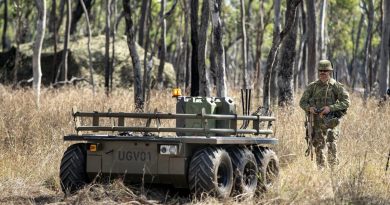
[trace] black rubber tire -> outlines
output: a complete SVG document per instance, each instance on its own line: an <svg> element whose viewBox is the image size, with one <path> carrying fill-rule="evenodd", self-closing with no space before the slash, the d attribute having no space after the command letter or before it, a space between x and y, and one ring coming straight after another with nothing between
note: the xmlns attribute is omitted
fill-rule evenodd
<svg viewBox="0 0 390 205"><path fill-rule="evenodd" d="M74 144L67 148L67 149L64 153L63 157L61 161L60 170L60 179L62 191L66 194L71 194L82 188L84 186L91 182L90 181L86 172L86 163L87 151L86 144L81 143L77 144Z"/></svg>
<svg viewBox="0 0 390 205"><path fill-rule="evenodd" d="M215 197L222 198L226 198L230 196L232 190L233 184L233 170L231 160L229 155L227 151L221 148L213 147L208 147L197 151L192 158L189 166L188 179L190 190L195 196L199 196L203 193L209 194Z"/></svg>
<svg viewBox="0 0 390 205"><path fill-rule="evenodd" d="M265 147L260 147L256 146L253 148L253 152L255 156L256 160L258 164L258 190L260 193L269 190L279 177L279 168L280 170L279 160L275 152L269 148Z"/></svg>
<svg viewBox="0 0 390 205"><path fill-rule="evenodd" d="M258 166L254 154L250 150L245 147L233 146L228 151L232 160L233 167L234 173L234 194L245 194L241 196L247 197L251 197L255 194L257 187L258 179L257 181Z"/></svg>

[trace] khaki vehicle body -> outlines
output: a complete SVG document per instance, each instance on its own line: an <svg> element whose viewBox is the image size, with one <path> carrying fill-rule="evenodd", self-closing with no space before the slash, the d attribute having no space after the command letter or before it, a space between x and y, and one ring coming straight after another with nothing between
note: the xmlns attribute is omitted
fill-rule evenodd
<svg viewBox="0 0 390 205"><path fill-rule="evenodd" d="M187 178L188 174L188 165L191 158L195 151L204 147L211 146L218 146L227 148L231 146L244 145L242 146L261 145L273 145L277 143L277 139L273 138L226 137L216 136L205 137L197 136L169 137L142 137L120 136L98 135L86 135L82 136L72 135L68 135L63 139L68 140L87 141L87 149L90 144L98 145L98 150L93 152L87 150L86 170L90 178L93 178L99 174L109 177L121 176L126 182L133 183L141 183L142 181L146 183L170 184L177 188L188 188ZM177 146L178 150L177 155L161 154L161 145L172 145Z"/></svg>
<svg viewBox="0 0 390 205"><path fill-rule="evenodd" d="M271 123L275 118L267 116L261 116L257 114L236 116L236 108L231 98L179 97L177 101L176 113L147 113L81 112L74 110L73 114L75 121L77 134L66 135L64 141L75 141L84 142L70 146L65 153L61 165L61 180L63 191L73 191L78 189L78 181L82 184L92 181L96 178L109 179L120 177L126 182L138 184L143 183L166 184L172 185L177 188L190 188L193 192L198 182L193 182L198 176L193 170L204 169L214 169L206 166L214 166L215 172L215 180L221 176L223 180L217 182L210 181L209 185L199 185L205 187L217 183L226 184L228 191L221 185L221 192L215 195L223 197L229 195L233 186L233 179L234 157L245 152L256 153L267 152L268 146L277 144L277 139L272 137ZM146 126L142 127L132 126L127 126L125 121L129 119L147 119ZM176 120L176 127L172 128L160 126L160 120ZM102 118L108 118L114 123L109 126L102 126L100 122ZM66 177L72 172L70 168L79 170L81 174L70 179ZM176 136L164 135L163 132L175 132ZM75 162L70 163L71 159L81 159L80 165ZM87 126L80 123L86 121L91 122L93 126ZM261 157L256 157L258 163L254 162L256 166L261 163ZM225 163L219 164L220 155ZM241 128L237 125L240 120L243 121ZM156 127L151 127L152 121L156 122ZM206 165L197 165L203 161L206 161ZM208 176L198 175L202 178L208 179ZM248 128L250 120L253 126ZM90 120L79 120L84 117ZM276 158L275 166L279 166ZM83 168L76 168L76 166L83 166ZM226 157L228 152L231 157Z"/></svg>

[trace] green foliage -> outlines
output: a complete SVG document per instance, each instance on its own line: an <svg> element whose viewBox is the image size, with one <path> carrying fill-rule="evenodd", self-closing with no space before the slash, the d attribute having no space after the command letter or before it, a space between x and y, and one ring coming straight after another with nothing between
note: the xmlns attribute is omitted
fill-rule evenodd
<svg viewBox="0 0 390 205"><path fill-rule="evenodd" d="M353 51L354 42L352 42L352 35L356 36L357 28L360 19L359 0L331 0L328 11L329 20L328 25L329 43L328 45L331 49L333 51L332 56L351 56Z"/></svg>

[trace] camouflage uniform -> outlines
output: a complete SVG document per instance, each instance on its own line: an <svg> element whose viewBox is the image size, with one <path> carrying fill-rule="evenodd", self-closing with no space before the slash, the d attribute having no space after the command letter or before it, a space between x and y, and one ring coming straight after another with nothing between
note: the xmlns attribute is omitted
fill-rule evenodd
<svg viewBox="0 0 390 205"><path fill-rule="evenodd" d="M325 83L320 80L315 81L309 84L300 101L300 107L307 112L309 111L310 107L314 107L319 110L325 106L329 106L330 110L329 116L348 108L350 103L348 94L343 85L332 78L331 78ZM337 152L337 140L339 136L339 131L338 126L339 118L334 118L330 121L327 116L321 118L319 114L315 114L314 117L313 130L314 134L312 143L315 149L317 166L318 165L322 167L325 166L325 144L327 144L328 150L328 162L330 165L334 165L338 163ZM329 60L321 60L319 66L319 70L333 70Z"/></svg>

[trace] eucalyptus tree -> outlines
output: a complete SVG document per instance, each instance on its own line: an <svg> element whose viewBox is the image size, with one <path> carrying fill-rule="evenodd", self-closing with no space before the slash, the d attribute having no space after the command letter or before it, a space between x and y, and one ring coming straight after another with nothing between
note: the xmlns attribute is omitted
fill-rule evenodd
<svg viewBox="0 0 390 205"><path fill-rule="evenodd" d="M327 6L328 2L327 0L324 0L320 1L320 7L319 30L319 34L318 45L319 55L320 59L327 59L326 50L326 36L327 26L326 22Z"/></svg>
<svg viewBox="0 0 390 205"><path fill-rule="evenodd" d="M125 17L126 25L126 30L127 42L130 54L132 61L134 76L134 99L135 107L137 111L143 111L144 101L142 91L141 69L139 57L136 47L135 38L135 34L133 22L132 17L133 13L131 8L130 5L130 0L123 0L123 8Z"/></svg>
<svg viewBox="0 0 390 205"><path fill-rule="evenodd" d="M192 48L191 51L191 91L190 95L193 96L198 96L199 94L199 84L198 53L198 47L199 43L198 34L198 15L199 1L197 0L191 0L190 5L190 14L191 36L191 44Z"/></svg>
<svg viewBox="0 0 390 205"><path fill-rule="evenodd" d="M106 23L105 32L105 84L104 84L106 92L106 95L109 96L111 90L110 89L111 70L110 55L110 42L111 26L110 22L111 12L110 8L111 0L106 0L106 6L105 4L106 11L106 15L105 19Z"/></svg>
<svg viewBox="0 0 390 205"><path fill-rule="evenodd" d="M87 11L87 15L89 15L92 5L93 7L94 0L81 0L79 1L78 1L75 9L73 10L72 15L72 19L71 23L70 34L73 35L77 30L77 25L82 16L82 15L84 12L83 4Z"/></svg>
<svg viewBox="0 0 390 205"><path fill-rule="evenodd" d="M382 24L381 42L380 45L380 68L379 75L379 94L382 96L386 95L386 91L388 88L389 82L389 61L390 55L389 57L390 43L390 1L384 0L382 2L383 15Z"/></svg>
<svg viewBox="0 0 390 205"><path fill-rule="evenodd" d="M93 74L92 58L91 49L91 29L88 12L87 8L84 2L84 0L80 0L80 3L85 15L87 25L88 37L87 50L88 48L88 59L89 59L88 63L90 75L90 83L92 86L92 91L94 96L95 94L95 86Z"/></svg>
<svg viewBox="0 0 390 205"><path fill-rule="evenodd" d="M226 75L225 54L223 43L222 41L223 37L223 33L222 24L220 16L222 7L222 3L221 0L209 0L209 6L211 15L213 31L213 46L212 46L215 54L217 70L216 68L216 75L217 83L216 81L217 95L219 97L226 97L227 95Z"/></svg>
<svg viewBox="0 0 390 205"><path fill-rule="evenodd" d="M316 76L316 18L314 1L312 0L305 0L307 10L306 25L307 23L306 29L307 27L307 46L308 50L307 55L307 67L308 81L311 82L315 80Z"/></svg>
<svg viewBox="0 0 390 205"><path fill-rule="evenodd" d="M66 0L67 13L66 20L66 27L64 35L64 44L62 56L62 60L60 66L57 73L56 82L58 81L60 74L60 73L64 74L63 75L63 81L66 83L68 80L68 55L69 51L68 49L69 45L70 31L72 15L71 7L72 8L71 4L72 0ZM62 69L62 73L61 71L61 67Z"/></svg>
<svg viewBox="0 0 390 205"><path fill-rule="evenodd" d="M207 33L209 21L210 12L209 7L209 3L207 0L203 0L201 12L201 19L199 31L198 36L199 43L198 48L198 62L199 84L199 95L202 96L209 96L210 94L209 83L209 79L206 66L206 53L207 37Z"/></svg>
<svg viewBox="0 0 390 205"><path fill-rule="evenodd" d="M366 34L367 34L364 47L364 52L363 67L362 65L359 72L362 77L362 82L364 90L364 101L366 102L369 92L371 91L369 81L367 75L370 71L370 68L372 68L372 59L371 55L372 49L372 37L374 17L374 4L373 0L369 0L367 1L368 5L368 9L366 2L363 1L363 7L367 16L368 23L367 28Z"/></svg>
<svg viewBox="0 0 390 205"><path fill-rule="evenodd" d="M161 28L160 50L159 54L160 62L158 69L157 80L158 88L161 89L162 89L163 83L163 74L166 58L166 49L167 51L166 44L166 20L164 14L165 12L166 2L165 0L161 0L160 20Z"/></svg>
<svg viewBox="0 0 390 205"><path fill-rule="evenodd" d="M36 29L37 27L37 33L34 44L33 53L33 87L35 91L36 95L36 104L39 109L40 101L40 90L42 73L41 68L41 57L42 45L45 33L46 17L46 4L45 0L35 0L35 3L38 11Z"/></svg>
<svg viewBox="0 0 390 205"><path fill-rule="evenodd" d="M240 4L241 22L242 40L242 62L243 76L243 80L244 84L243 85L244 89L247 89L251 87L249 82L248 67L247 48L247 38L245 20L245 5L244 0L240 0Z"/></svg>
<svg viewBox="0 0 390 205"><path fill-rule="evenodd" d="M3 4L4 4L3 22L3 27L2 42L2 46L4 52L8 47L7 38L8 19L8 0L4 0Z"/></svg>
<svg viewBox="0 0 390 205"><path fill-rule="evenodd" d="M286 36L291 30L293 27L295 19L295 14L297 7L302 1L303 0L288 0L287 2L286 17L286 21L283 30L279 33L278 37L274 37L271 48L267 57L266 72L264 76L263 97L263 106L267 109L269 109L271 104L270 99L270 82L272 70L274 68L275 60L277 57L278 51L281 43Z"/></svg>
<svg viewBox="0 0 390 205"><path fill-rule="evenodd" d="M278 73L278 102L279 106L285 106L292 105L294 100L293 83L293 73L294 63L296 52L297 27L297 20L295 20L293 23L291 30L286 36L282 43L281 48L281 52L280 69ZM299 12L297 10L295 13L295 18L298 19ZM286 19L291 17L286 15Z"/></svg>

